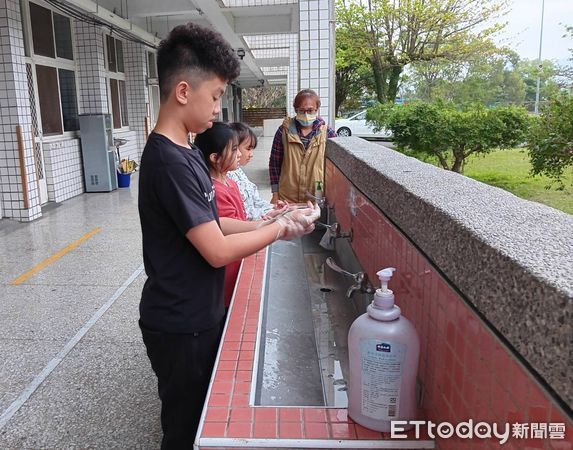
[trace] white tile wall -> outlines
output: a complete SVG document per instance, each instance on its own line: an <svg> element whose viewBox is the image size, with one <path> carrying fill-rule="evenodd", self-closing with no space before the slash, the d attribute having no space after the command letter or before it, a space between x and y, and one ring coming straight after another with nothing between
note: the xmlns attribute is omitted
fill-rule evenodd
<svg viewBox="0 0 573 450"><path fill-rule="evenodd" d="M130 42L124 42L124 60L128 108L129 128L135 133L132 139L136 150L138 153L137 158L131 158L139 161L142 152L145 145L145 124L148 119L148 112L149 96L147 86L147 68L146 47L141 44Z"/></svg>
<svg viewBox="0 0 573 450"><path fill-rule="evenodd" d="M40 202L32 144L31 123L31 113L28 93L19 0L2 0L0 4L0 70L0 114L2 118L0 130L0 187L1 217L8 217L23 221L30 221L41 216ZM16 130L18 124L21 128L21 136L24 149L24 168L21 167L18 149L18 140ZM26 200L24 198L24 187L22 183L22 170L25 174Z"/></svg>
<svg viewBox="0 0 573 450"><path fill-rule="evenodd" d="M79 139L69 139L55 142L44 143L43 147L46 177L48 188L48 200L54 202L61 202L84 192L84 182L82 164L82 159Z"/></svg>

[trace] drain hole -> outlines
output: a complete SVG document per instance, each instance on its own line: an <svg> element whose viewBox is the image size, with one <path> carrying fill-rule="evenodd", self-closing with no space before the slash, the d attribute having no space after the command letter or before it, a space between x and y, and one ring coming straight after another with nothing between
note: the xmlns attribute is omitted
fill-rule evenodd
<svg viewBox="0 0 573 450"><path fill-rule="evenodd" d="M332 292L332 289L325 287L319 289L321 290L319 291L324 292Z"/></svg>

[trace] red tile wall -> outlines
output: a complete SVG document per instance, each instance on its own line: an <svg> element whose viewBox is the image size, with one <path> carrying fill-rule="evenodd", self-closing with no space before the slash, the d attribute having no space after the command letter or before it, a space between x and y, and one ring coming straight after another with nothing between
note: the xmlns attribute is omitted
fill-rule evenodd
<svg viewBox="0 0 573 450"><path fill-rule="evenodd" d="M329 206L333 207L342 231L353 228L354 236L351 245L362 266L372 280L377 280L376 272L385 267L395 267L397 271L390 284L403 313L415 326L420 336L421 348L418 376L423 386L423 410L427 419L438 423L447 421L453 424L470 419L492 423L566 423L566 439L511 439L503 448L573 449L573 423L528 372L464 301L437 272L422 254L385 217L375 206L371 204L331 162L326 161L326 195ZM484 440L460 441L437 439L440 449L488 448ZM489 448L499 448L498 440L491 440ZM350 198L356 204L355 215L351 213Z"/></svg>

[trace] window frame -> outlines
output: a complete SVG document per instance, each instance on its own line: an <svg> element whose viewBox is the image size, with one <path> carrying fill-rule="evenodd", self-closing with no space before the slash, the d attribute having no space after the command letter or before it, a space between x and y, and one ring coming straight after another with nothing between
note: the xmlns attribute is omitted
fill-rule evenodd
<svg viewBox="0 0 573 450"><path fill-rule="evenodd" d="M79 136L79 124L77 130L64 131L64 125L63 108L61 96L60 77L59 73L60 69L68 70L74 73L76 110L79 116L79 102L80 96L77 73L77 61L76 40L74 32L74 19L56 10L48 4L40 0L29 1L27 0L20 3L22 18L22 32L24 36L23 41L25 53L25 62L31 64L32 75L34 84L35 98L30 100L36 102L38 113L38 125L40 129L42 142L48 143L65 139L75 138ZM57 83L60 114L60 121L62 132L46 134L44 128L41 117L40 96L37 75L36 65L49 67L56 70ZM30 2L49 10L52 15L52 28L53 33L55 58L34 54L33 33L31 19ZM53 16L54 13L67 18L70 22L70 36L73 55L73 59L62 58L57 56L57 49Z"/></svg>
<svg viewBox="0 0 573 450"><path fill-rule="evenodd" d="M125 102L125 118L124 116L122 95L120 87L120 80L124 85L126 100L128 96L127 89L127 85L125 73L125 41L119 39L106 32L103 36L104 44L104 55L106 78L106 83L108 106L108 111L112 117L112 125L114 132L123 132L130 131L130 121L128 109L128 101ZM119 67L115 42L120 40L122 49L122 60L123 72L109 70L108 49L108 38L114 39L114 51L116 58L115 64L117 69ZM117 82L118 102L120 117L119 118L121 125L118 129L115 126L115 115L114 113L111 80L115 80ZM124 117L127 123L124 126Z"/></svg>

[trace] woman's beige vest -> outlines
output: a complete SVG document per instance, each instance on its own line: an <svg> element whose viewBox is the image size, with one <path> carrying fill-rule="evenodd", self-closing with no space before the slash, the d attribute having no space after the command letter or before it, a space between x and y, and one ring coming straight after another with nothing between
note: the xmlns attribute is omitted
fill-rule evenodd
<svg viewBox="0 0 573 450"><path fill-rule="evenodd" d="M305 193L314 194L317 180L321 182L324 191L324 175L325 149L327 133L327 124L320 126L320 132L313 137L306 150L297 133L295 120L287 117L283 122L283 146L284 152L278 188L279 198L290 203L304 203L310 199Z"/></svg>

